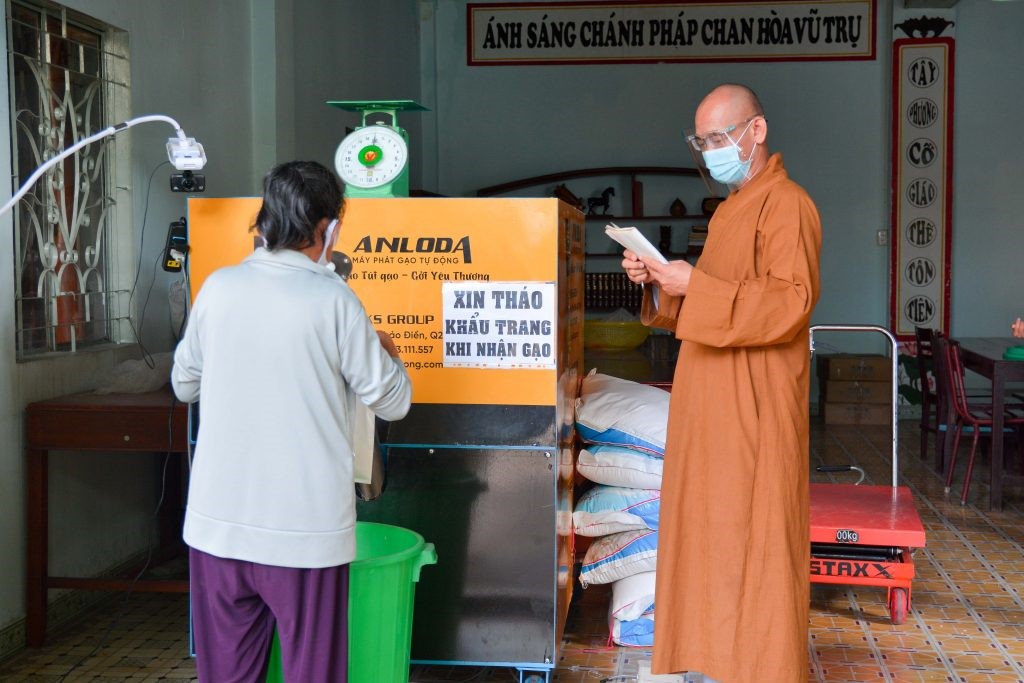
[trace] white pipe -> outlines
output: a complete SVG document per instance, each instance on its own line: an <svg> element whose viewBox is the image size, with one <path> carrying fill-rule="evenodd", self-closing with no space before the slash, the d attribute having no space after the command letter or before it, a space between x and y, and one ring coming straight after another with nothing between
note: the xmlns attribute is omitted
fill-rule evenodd
<svg viewBox="0 0 1024 683"><path fill-rule="evenodd" d="M46 171L80 149L104 138L115 134L140 123L160 121L168 123L174 127L180 140L184 140L186 136L179 124L172 118L162 115L144 115L109 127L79 141L56 156L50 159L38 168L21 187L18 191L0 210L0 215L6 213L24 196Z"/></svg>

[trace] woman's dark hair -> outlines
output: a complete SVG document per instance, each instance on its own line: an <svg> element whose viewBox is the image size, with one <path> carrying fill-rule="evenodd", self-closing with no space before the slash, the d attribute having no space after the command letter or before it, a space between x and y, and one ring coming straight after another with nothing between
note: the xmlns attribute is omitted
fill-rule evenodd
<svg viewBox="0 0 1024 683"><path fill-rule="evenodd" d="M303 249L316 244L316 225L324 218L333 219L339 217L344 205L343 185L334 173L318 162L310 161L291 161L276 166L265 176L263 186L263 202L253 226L264 239L268 249Z"/></svg>

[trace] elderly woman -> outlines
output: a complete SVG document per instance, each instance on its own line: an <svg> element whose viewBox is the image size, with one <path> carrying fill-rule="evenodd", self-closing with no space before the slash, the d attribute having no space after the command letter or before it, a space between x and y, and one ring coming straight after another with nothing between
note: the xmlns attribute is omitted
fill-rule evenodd
<svg viewBox="0 0 1024 683"><path fill-rule="evenodd" d="M179 400L200 402L200 420L183 535L190 548L191 593L199 680L216 683L264 681L269 646L275 625L281 641L283 673L287 681L345 681L347 677L347 612L348 564L355 558L355 513L351 433L357 400L386 420L401 419L409 409L411 384L389 336L375 332L358 298L328 265L343 207L342 185L333 173L316 162L289 162L273 168L264 180L263 203L253 226L265 243L240 264L215 271L205 282L194 303L185 335L176 351L171 380Z"/></svg>

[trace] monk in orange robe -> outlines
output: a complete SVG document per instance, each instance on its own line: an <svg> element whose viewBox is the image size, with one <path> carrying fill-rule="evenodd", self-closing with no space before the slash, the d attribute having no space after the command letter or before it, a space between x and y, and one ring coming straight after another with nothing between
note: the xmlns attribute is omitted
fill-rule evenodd
<svg viewBox="0 0 1024 683"><path fill-rule="evenodd" d="M768 127L758 98L747 87L729 84L717 87L699 104L690 143L703 154L709 173L732 190L711 218L705 248L695 267L682 260L664 264L643 261L627 250L622 265L632 281L644 284L643 322L672 330L682 343L673 383L663 477L657 569L652 673L697 672L722 683L802 683L808 679L809 541L809 319L819 294L820 219L814 204L803 189L787 177L781 155L770 155L765 145Z"/></svg>

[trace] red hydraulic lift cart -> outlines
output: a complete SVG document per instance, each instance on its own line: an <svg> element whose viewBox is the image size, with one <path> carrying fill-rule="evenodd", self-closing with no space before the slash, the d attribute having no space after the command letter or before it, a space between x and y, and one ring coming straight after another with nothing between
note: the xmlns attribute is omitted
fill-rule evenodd
<svg viewBox="0 0 1024 683"><path fill-rule="evenodd" d="M891 486L810 483L810 533L811 547L810 578L812 583L877 586L887 588L887 603L892 624L903 624L911 605L911 584L915 574L913 550L925 546L925 532L908 487L898 485L897 401L898 389L898 343L894 335L885 327L865 325L816 325L811 327L811 352L814 353L815 333L835 331L852 332L877 332L885 335L891 347L892 368L891 405L892 440L891 445L892 477ZM847 471L860 469L848 466L820 467L818 471Z"/></svg>

